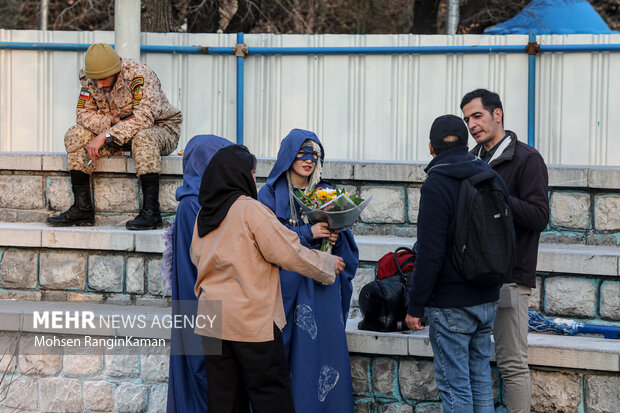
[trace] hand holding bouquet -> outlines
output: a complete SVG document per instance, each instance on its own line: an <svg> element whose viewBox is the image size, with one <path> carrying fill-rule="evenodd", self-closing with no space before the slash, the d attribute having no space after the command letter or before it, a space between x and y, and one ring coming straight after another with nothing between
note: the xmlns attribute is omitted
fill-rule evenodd
<svg viewBox="0 0 620 413"><path fill-rule="evenodd" d="M329 230L344 230L350 228L356 221L372 197L365 200L356 195L351 196L343 189L336 189L317 187L308 192L303 192L297 189L295 199L312 225L321 222L327 222ZM320 250L327 252L332 248L328 238L323 240Z"/></svg>

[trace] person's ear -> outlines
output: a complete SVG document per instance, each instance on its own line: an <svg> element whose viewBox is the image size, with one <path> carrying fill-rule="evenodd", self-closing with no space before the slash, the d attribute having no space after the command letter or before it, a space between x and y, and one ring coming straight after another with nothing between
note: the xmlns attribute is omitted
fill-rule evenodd
<svg viewBox="0 0 620 413"><path fill-rule="evenodd" d="M496 108L493 113L494 118L496 122L501 124L503 115L503 113L502 109L498 108Z"/></svg>
<svg viewBox="0 0 620 413"><path fill-rule="evenodd" d="M431 156L435 157L436 155L433 147L430 141L429 142L429 149Z"/></svg>

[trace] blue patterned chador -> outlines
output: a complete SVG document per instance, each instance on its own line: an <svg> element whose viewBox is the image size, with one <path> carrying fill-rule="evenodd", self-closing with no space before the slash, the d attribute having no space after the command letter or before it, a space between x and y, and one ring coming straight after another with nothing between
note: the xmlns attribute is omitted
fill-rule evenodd
<svg viewBox="0 0 620 413"><path fill-rule="evenodd" d="M197 277L197 271L191 260L189 252L196 216L200 208L198 196L203 174L213 155L220 149L232 144L228 140L212 135L197 135L188 142L183 155L183 185L177 189L176 198L179 203L173 227L171 244L172 248L170 282L172 290L173 309L178 307L174 304L196 300L194 289ZM167 413L207 412L207 385L205 365L205 357L195 351L202 348L201 338L190 330L173 329L171 333L172 346L177 354L170 355ZM164 255L164 261L171 259L168 249Z"/></svg>
<svg viewBox="0 0 620 413"><path fill-rule="evenodd" d="M291 385L296 411L307 413L353 412L352 384L349 357L345 333L345 326L352 293L352 280L359 263L358 250L351 232L347 230L340 233L333 249L333 254L341 256L346 264L346 268L333 285L324 286L298 274L280 269L281 287L287 323L283 331L283 336L291 373ZM287 173L296 160L313 158L307 155L301 156L301 151L307 150L309 141L314 141L315 155L316 173L320 174L324 156L324 150L317 136L309 131L293 129L283 141L274 167L258 195L258 199L271 209L282 223L298 234L302 244L307 247L319 249L322 239L313 239L310 224L304 222L297 205L291 202L289 192L291 185ZM331 187L328 181L319 180L318 186ZM319 179L318 175L310 179L310 183ZM295 210L291 212L291 204Z"/></svg>

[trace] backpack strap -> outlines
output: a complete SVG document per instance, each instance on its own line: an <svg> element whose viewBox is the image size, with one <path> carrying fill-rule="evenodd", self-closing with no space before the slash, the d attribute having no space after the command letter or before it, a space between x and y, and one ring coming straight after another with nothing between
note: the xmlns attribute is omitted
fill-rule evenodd
<svg viewBox="0 0 620 413"><path fill-rule="evenodd" d="M471 185L475 186L482 182L493 178L496 176L496 172L492 169L490 169L476 174L467 179L471 184Z"/></svg>

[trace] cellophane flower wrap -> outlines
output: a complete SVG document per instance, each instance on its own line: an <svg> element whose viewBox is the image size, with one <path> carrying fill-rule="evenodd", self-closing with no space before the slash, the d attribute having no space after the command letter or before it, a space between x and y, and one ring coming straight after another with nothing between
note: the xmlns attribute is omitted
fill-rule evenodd
<svg viewBox="0 0 620 413"><path fill-rule="evenodd" d="M308 192L296 190L295 195L295 200L301 208L311 224L315 224L321 222L327 222L329 230L345 230L351 228L357 220L364 209L372 198L372 196L365 200L356 195L351 196L343 189L336 189L317 187ZM322 243L320 250L326 252L331 251L331 245L329 239L325 238Z"/></svg>

